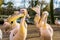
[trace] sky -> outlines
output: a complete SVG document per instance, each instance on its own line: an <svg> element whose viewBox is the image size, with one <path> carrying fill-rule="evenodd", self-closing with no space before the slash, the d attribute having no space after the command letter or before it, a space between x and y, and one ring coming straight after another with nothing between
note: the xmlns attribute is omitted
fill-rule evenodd
<svg viewBox="0 0 60 40"><path fill-rule="evenodd" d="M29 0L25 0L25 3L24 2L24 0L5 0L5 4L6 3L10 1L14 3L14 6L19 7L24 7L25 4L25 7L28 7L29 5ZM59 7L59 4L60 0L54 0L54 9ZM44 0L48 3L51 1L49 0ZM42 0L38 0L40 1Z"/></svg>
<svg viewBox="0 0 60 40"><path fill-rule="evenodd" d="M24 1L25 0L5 0L5 4L6 3L10 1L13 2L14 6L18 7L26 7L26 9L29 5L29 4L28 0L25 1L25 4ZM25 5L26 6L24 6L24 5Z"/></svg>
<svg viewBox="0 0 60 40"><path fill-rule="evenodd" d="M60 0L54 0L54 10L56 8L60 8Z"/></svg>

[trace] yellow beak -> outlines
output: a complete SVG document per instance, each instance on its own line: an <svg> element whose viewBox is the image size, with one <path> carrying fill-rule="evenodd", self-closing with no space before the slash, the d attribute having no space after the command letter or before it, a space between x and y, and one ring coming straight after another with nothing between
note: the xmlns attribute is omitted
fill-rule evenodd
<svg viewBox="0 0 60 40"><path fill-rule="evenodd" d="M24 14L18 14L20 15L15 15L10 17L7 19L8 21L9 22L17 20L19 18L24 16Z"/></svg>

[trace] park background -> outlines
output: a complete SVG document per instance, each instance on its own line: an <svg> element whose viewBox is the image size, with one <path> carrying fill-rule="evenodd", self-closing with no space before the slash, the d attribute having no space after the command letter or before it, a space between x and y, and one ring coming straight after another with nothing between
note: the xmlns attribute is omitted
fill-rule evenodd
<svg viewBox="0 0 60 40"><path fill-rule="evenodd" d="M8 16L13 14L15 10L20 10L22 8L27 8L28 11L30 16L31 16L31 19L28 19L27 22L29 24L28 27L28 35L27 40L40 40L39 34L34 24L33 19L35 16L35 10L34 12L31 8L30 10L30 7L34 7L38 4L41 4L41 6L39 7L43 8L39 11L43 12L43 10L45 10L49 12L48 23L51 24L52 28L54 29L54 33L53 40L60 40L60 25L58 28L58 26L54 24L55 19L58 18L60 21L60 0L0 0L0 25L1 23L0 27L2 30L2 26L1 22L4 22L2 21L8 17ZM3 36L3 40L9 40L8 35L9 34L6 35L5 33ZM19 18L17 21L19 22Z"/></svg>

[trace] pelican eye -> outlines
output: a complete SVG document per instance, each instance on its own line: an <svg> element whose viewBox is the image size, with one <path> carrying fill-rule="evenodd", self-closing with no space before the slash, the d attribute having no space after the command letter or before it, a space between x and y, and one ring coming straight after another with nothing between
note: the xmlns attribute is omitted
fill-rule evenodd
<svg viewBox="0 0 60 40"><path fill-rule="evenodd" d="M11 24L13 24L13 21L11 21Z"/></svg>

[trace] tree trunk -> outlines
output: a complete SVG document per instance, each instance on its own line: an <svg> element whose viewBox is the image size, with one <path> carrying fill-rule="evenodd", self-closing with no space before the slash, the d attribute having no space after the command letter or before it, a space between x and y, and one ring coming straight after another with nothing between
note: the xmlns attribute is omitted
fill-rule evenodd
<svg viewBox="0 0 60 40"><path fill-rule="evenodd" d="M50 3L50 9L51 21L53 25L54 23L54 17L53 6L53 0L51 0Z"/></svg>

